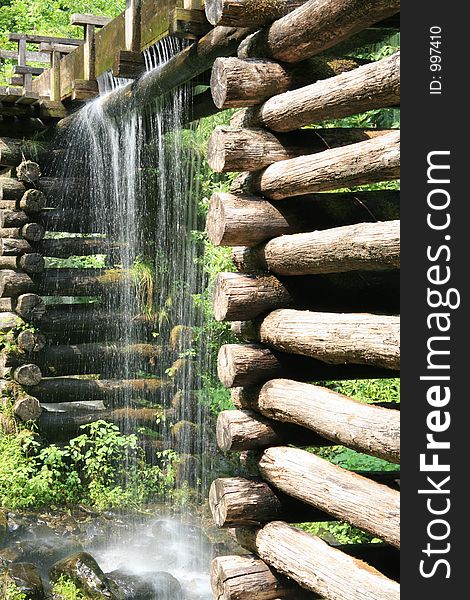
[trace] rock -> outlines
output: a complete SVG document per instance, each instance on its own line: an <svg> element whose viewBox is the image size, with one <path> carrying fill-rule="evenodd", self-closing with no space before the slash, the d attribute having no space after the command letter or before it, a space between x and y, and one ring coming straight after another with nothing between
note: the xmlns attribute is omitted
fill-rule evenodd
<svg viewBox="0 0 470 600"><path fill-rule="evenodd" d="M126 596L118 594L113 588L109 580L103 572L94 558L89 554L85 552L81 552L70 556L56 563L50 570L50 580L54 583L63 575L71 579L80 590L91 599L96 600L124 600Z"/></svg>
<svg viewBox="0 0 470 600"><path fill-rule="evenodd" d="M125 595L125 600L183 600L184 596L182 588L177 579L169 573L165 572L151 572L138 575L130 574L121 569L116 570L106 575Z"/></svg>
<svg viewBox="0 0 470 600"><path fill-rule="evenodd" d="M33 564L27 563L14 563L0 571L0 590L2 586L7 590L12 586L20 593L25 594L25 600L43 600L45 597L44 589L41 577L37 569ZM2 597L8 598L6 594Z"/></svg>
<svg viewBox="0 0 470 600"><path fill-rule="evenodd" d="M8 526L8 522L7 513L1 509L0 510L0 548L2 548L6 545L8 537L9 531Z"/></svg>

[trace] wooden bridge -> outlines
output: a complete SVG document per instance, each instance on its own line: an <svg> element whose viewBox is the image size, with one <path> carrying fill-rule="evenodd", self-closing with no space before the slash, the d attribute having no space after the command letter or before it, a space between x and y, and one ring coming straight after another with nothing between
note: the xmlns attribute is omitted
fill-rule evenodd
<svg viewBox="0 0 470 600"><path fill-rule="evenodd" d="M216 245L232 246L237 273L220 273L215 286L214 309L216 319L230 322L241 343L222 346L218 359L219 380L230 389L236 409L222 412L217 422L217 443L223 452L239 452L258 469L258 478L218 478L211 486L209 502L216 525L233 529L239 543L249 554L218 557L212 563L212 586L217 600L274 600L279 599L398 600L399 473L354 473L321 458L310 450L336 443L399 465L399 411L396 406L361 403L313 383L329 380L396 377L399 371L399 192L395 190L349 191L352 187L398 179L400 163L398 130L304 127L400 103L399 52L373 63L349 57L354 49L378 42L397 30L399 3L395 0L275 0L206 0L205 17L200 6L183 7L130 0L126 12L112 21L80 15L73 20L86 31L84 41L13 34L19 46L17 75L23 86L1 90L0 131L29 134L52 125L75 108L74 104L97 94L96 77L111 68L116 75L135 78L135 83L109 97L107 108L144 101L196 77L210 83L210 90L194 100L201 114L237 107L231 126L214 130L207 149L210 166L217 172L241 172L229 192L212 195L207 221L208 238ZM20 353L3 350L4 389L14 394L16 419L41 419L41 403L66 392L77 398L111 397L116 386L106 380L81 382L68 376L81 367L81 353L94 353L103 364L113 351L107 345L109 323L98 312L76 323L88 323L104 337L90 341L85 330L76 330L78 354L66 345L50 347L62 319L74 323L74 311L44 308L44 295L106 295L117 280L103 272L45 271L43 258L111 253L113 242L102 237L43 239L45 230L74 232L74 208L63 204L53 179L40 177L40 159L23 140L4 137L1 142L0 221L0 331L11 334ZM345 521L382 540L382 544L336 547L291 525L296 522ZM191 38L194 42L159 70L139 79L143 66L142 49L169 33ZM25 63L49 58L52 67L40 73ZM25 43L37 43L40 56L27 53ZM154 350L143 345L138 351L145 362ZM131 379L122 386L150 385ZM57 375L43 380L43 372Z"/></svg>

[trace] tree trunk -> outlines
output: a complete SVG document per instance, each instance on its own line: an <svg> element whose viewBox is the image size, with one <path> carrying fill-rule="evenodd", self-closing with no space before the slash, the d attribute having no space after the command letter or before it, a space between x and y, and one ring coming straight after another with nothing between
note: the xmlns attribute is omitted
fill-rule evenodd
<svg viewBox="0 0 470 600"><path fill-rule="evenodd" d="M399 313L399 273L396 271L386 272L352 272L345 274L323 275L310 277L280 278L267 274L259 275L252 275L241 273L219 273L215 281L214 290L214 314L217 321L246 321L257 318L279 308L291 308L311 310L331 310L349 312L366 312L374 311Z"/></svg>
<svg viewBox="0 0 470 600"><path fill-rule="evenodd" d="M21 227L27 223L28 223L29 219L28 215L24 211L12 210L8 210L4 209L0 211L0 228L12 228Z"/></svg>
<svg viewBox="0 0 470 600"><path fill-rule="evenodd" d="M307 428L339 445L344 445L357 451L395 463L400 463L400 415L399 411L368 405L325 388L293 381L279 379L266 383L261 390L256 408L265 417Z"/></svg>
<svg viewBox="0 0 470 600"><path fill-rule="evenodd" d="M275 200L312 193L373 183L400 178L400 135L398 131L379 136L374 139L324 151L314 155L295 158L273 164L260 173L253 173L248 184L250 190L256 194L260 193L268 198Z"/></svg>
<svg viewBox="0 0 470 600"><path fill-rule="evenodd" d="M125 273L119 270L91 269L65 269L47 269L37 282L37 286L40 293L44 295L75 296L86 296L90 295L95 296L107 293L115 293L124 279Z"/></svg>
<svg viewBox="0 0 470 600"><path fill-rule="evenodd" d="M29 293L18 296L14 302L15 312L27 321L37 321L43 317L46 312L46 307L42 298L35 294Z"/></svg>
<svg viewBox="0 0 470 600"><path fill-rule="evenodd" d="M379 108L400 105L400 52L389 57L326 80L268 99L258 110L253 112L253 120L268 128L280 132L288 132L309 124L331 119L337 119Z"/></svg>
<svg viewBox="0 0 470 600"><path fill-rule="evenodd" d="M364 223L308 233L302 233L278 237L271 240L262 248L253 252L259 252L263 266L273 273L286 276L337 273L359 270L400 269L400 220L374 223Z"/></svg>
<svg viewBox="0 0 470 600"><path fill-rule="evenodd" d="M398 12L400 8L399 0L330 0L326 2L319 2L315 0L309 0L304 5L273 23L269 28L260 30L249 37L241 43L238 52L239 58L256 57L272 58L289 63L296 62L308 58L328 49L360 31Z"/></svg>
<svg viewBox="0 0 470 600"><path fill-rule="evenodd" d="M16 238L0 238L0 256L14 256L34 252L31 246L27 240L18 237ZM0 236L2 232L0 229Z"/></svg>
<svg viewBox="0 0 470 600"><path fill-rule="evenodd" d="M29 215L38 213L46 207L46 198L45 194L41 191L37 189L30 189L25 191L19 202L19 208Z"/></svg>
<svg viewBox="0 0 470 600"><path fill-rule="evenodd" d="M1 271L0 272L0 296L7 297L11 297L30 292L35 288L33 280L25 273L6 269Z"/></svg>
<svg viewBox="0 0 470 600"><path fill-rule="evenodd" d="M211 584L214 597L218 600L244 600L248 599L265 600L314 600L320 597L316 594L302 589L291 580L277 573L254 555L240 555L216 557L211 563Z"/></svg>
<svg viewBox="0 0 470 600"><path fill-rule="evenodd" d="M271 60L263 59L253 59L243 60L233 57L216 59L213 65L210 84L212 96L215 106L220 109L240 107L255 106L276 95L311 84L317 81L349 71L360 66L360 61L350 58L342 59L317 57L295 65L281 64Z"/></svg>
<svg viewBox="0 0 470 600"><path fill-rule="evenodd" d="M172 384L158 379L101 380L52 377L43 379L34 389L35 396L43 403L69 402L80 401L102 401L107 405L117 405L133 399L147 399L158 400L162 391L168 388Z"/></svg>
<svg viewBox="0 0 470 600"><path fill-rule="evenodd" d="M286 494L313 506L376 536L396 547L400 546L399 492L335 465L309 452L295 448L285 447L275 447L264 451L259 462L260 473L265 480Z"/></svg>
<svg viewBox="0 0 470 600"><path fill-rule="evenodd" d="M26 190L25 185L14 178L6 177L0 177L0 199L5 200L12 200L19 201L22 197Z"/></svg>
<svg viewBox="0 0 470 600"><path fill-rule="evenodd" d="M209 140L207 150L207 159L210 167L217 172L240 171L256 171L277 162L301 156L311 155L325 150L372 139L390 132L386 130L362 129L349 128L345 129L307 129L294 132L296 133L275 134L262 129L248 129L222 126L218 126L214 130Z"/></svg>
<svg viewBox="0 0 470 600"><path fill-rule="evenodd" d="M297 582L305 588L327 600L347 600L363 598L369 600L400 600L400 587L398 583L389 579L373 567L349 555L337 548L331 547L321 539L279 521L275 521L266 525L251 535L250 545L259 556L270 566Z"/></svg>
<svg viewBox="0 0 470 600"><path fill-rule="evenodd" d="M299 233L365 222L385 221L399 219L399 201L400 195L398 191L384 190L380 191L345 193L325 193L308 196L304 196L273 202L247 195L236 195L229 193L213 193L210 202L206 227L209 238L214 245L231 246L254 246L269 239L282 235ZM45 255L39 246L38 251Z"/></svg>
<svg viewBox="0 0 470 600"><path fill-rule="evenodd" d="M217 444L223 452L233 452L267 448L271 446L278 446L288 444L295 444L301 446L321 446L330 445L329 441L300 427L287 426L266 419L253 411L225 410L218 415L216 430Z"/></svg>
<svg viewBox="0 0 470 600"><path fill-rule="evenodd" d="M86 256L98 254L108 254L112 252L118 252L123 245L113 242L108 239L101 237L88 238L70 237L71 238L48 239L42 240L36 247L37 251L41 253L43 256L61 258L67 258L71 256Z"/></svg>
<svg viewBox="0 0 470 600"><path fill-rule="evenodd" d="M297 356L273 350L259 344L224 344L219 351L217 365L218 376L223 385L227 387L254 386L262 384L271 379L278 378L285 378L308 382L347 379L365 379L389 377L398 377L398 372L364 365L348 364L329 365L324 362L304 356Z"/></svg>
<svg viewBox="0 0 470 600"><path fill-rule="evenodd" d="M311 357L332 364L342 364L347 363L362 364L391 369L399 369L400 359L400 317L360 313L340 314L281 309L274 311L263 320L260 326L260 341L277 350Z"/></svg>

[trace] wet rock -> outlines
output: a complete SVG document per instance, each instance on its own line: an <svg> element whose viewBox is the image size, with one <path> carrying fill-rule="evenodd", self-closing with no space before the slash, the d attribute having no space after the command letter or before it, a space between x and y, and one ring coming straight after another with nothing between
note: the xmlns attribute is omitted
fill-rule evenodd
<svg viewBox="0 0 470 600"><path fill-rule="evenodd" d="M184 596L182 588L178 580L169 573L165 572L151 572L138 575L130 574L121 569L119 569L107 574L108 578L125 594L125 600L183 600Z"/></svg>
<svg viewBox="0 0 470 600"><path fill-rule="evenodd" d="M85 552L80 552L66 558L56 563L50 570L50 580L54 583L63 575L71 579L82 592L94 600L124 600L125 596L114 589L109 580L103 572L94 558L89 554Z"/></svg>
<svg viewBox="0 0 470 600"><path fill-rule="evenodd" d="M41 577L37 569L33 564L27 563L14 563L0 571L0 590L2 585L7 591L10 587L14 587L20 593L25 595L26 600L43 600L45 597L44 589ZM5 594L5 598L9 597Z"/></svg>
<svg viewBox="0 0 470 600"><path fill-rule="evenodd" d="M0 548L2 548L6 545L8 537L9 532L8 527L8 522L7 513L4 511L0 509Z"/></svg>

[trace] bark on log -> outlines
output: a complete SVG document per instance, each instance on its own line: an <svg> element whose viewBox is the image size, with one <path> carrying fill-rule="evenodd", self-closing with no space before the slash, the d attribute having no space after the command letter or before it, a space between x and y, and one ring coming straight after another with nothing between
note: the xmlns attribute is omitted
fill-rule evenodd
<svg viewBox="0 0 470 600"><path fill-rule="evenodd" d="M26 189L23 183L20 182L14 178L6 177L0 177L0 199L5 200L14 200L19 201L23 195Z"/></svg>
<svg viewBox="0 0 470 600"><path fill-rule="evenodd" d="M253 255L249 263L259 261L260 267L279 275L289 276L300 275L313 275L356 271L400 269L400 220L373 223L364 223L312 232L287 235L272 239L263 246L250 251Z"/></svg>
<svg viewBox="0 0 470 600"><path fill-rule="evenodd" d="M347 364L339 365L331 365L303 356L297 356L279 352L258 344L227 344L222 346L218 354L217 369L219 378L225 387L255 386L275 378L287 378L306 382L347 379L364 379L388 377L396 377L398 372L368 366Z"/></svg>
<svg viewBox="0 0 470 600"><path fill-rule="evenodd" d="M261 27L270 23L284 16L305 3L305 0L273 0L266 2L262 0L206 0L205 5L205 11L207 19L212 25L216 25L232 27Z"/></svg>
<svg viewBox="0 0 470 600"><path fill-rule="evenodd" d="M37 287L40 293L44 295L77 296L99 295L107 293L113 293L117 291L125 276L124 272L119 270L89 269L67 269L47 269L37 282Z"/></svg>
<svg viewBox="0 0 470 600"><path fill-rule="evenodd" d="M399 492L335 465L307 451L288 447L277 447L265 450L259 461L260 472L263 479L285 493L366 531L375 536L396 547L400 546Z"/></svg>
<svg viewBox="0 0 470 600"><path fill-rule="evenodd" d="M399 192L388 190L374 192L338 193L325 193L271 202L258 197L246 195L236 195L229 193L214 193L210 201L206 227L209 238L214 245L231 246L254 246L266 240L282 235L300 233L333 227L337 227L356 223L394 220L399 219Z"/></svg>
<svg viewBox="0 0 470 600"><path fill-rule="evenodd" d="M14 256L33 252L33 248L31 246L28 241L22 238L0 238L0 256ZM0 235L2 233L0 229Z"/></svg>
<svg viewBox="0 0 470 600"><path fill-rule="evenodd" d="M332 547L319 538L297 529L280 521L275 521L252 533L249 543L258 556L273 568L296 581L305 588L328 600L348 600L359 598L367 598L367 600L400 600L400 587L398 583L388 578L373 567L349 555L337 548Z"/></svg>
<svg viewBox="0 0 470 600"><path fill-rule="evenodd" d="M369 272L352 272L345 274L279 278L268 274L252 275L241 273L219 273L214 283L214 315L217 321L245 321L258 318L278 308L293 308L297 309L354 312L377 312L399 313L399 272L385 272L381 273Z"/></svg>
<svg viewBox="0 0 470 600"><path fill-rule="evenodd" d="M35 396L43 403L49 403L83 401L102 401L107 405L117 405L128 400L145 398L157 400L162 392L169 387L171 383L157 379L102 380L97 380L53 377L55 378L44 378L34 389Z"/></svg>
<svg viewBox="0 0 470 600"><path fill-rule="evenodd" d="M95 223L93 219L87 215L86 210L84 214L80 211L60 208L51 208L44 211L37 216L37 221L49 231L73 233L104 233L107 227L105 223Z"/></svg>
<svg viewBox="0 0 470 600"><path fill-rule="evenodd" d="M11 297L30 292L34 290L35 286L33 280L25 273L24 273L7 269L0 271L0 296L7 297Z"/></svg>
<svg viewBox="0 0 470 600"><path fill-rule="evenodd" d="M44 256L60 258L67 258L71 256L86 256L98 254L107 254L119 251L123 246L103 237L82 238L80 237L69 237L71 238L46 239L37 244L36 250Z"/></svg>
<svg viewBox="0 0 470 600"><path fill-rule="evenodd" d="M46 311L46 306L42 298L35 294L29 293L20 295L14 302L14 306L15 312L27 321L37 321L43 317Z"/></svg>
<svg viewBox="0 0 470 600"><path fill-rule="evenodd" d="M307 356L332 364L342 364L346 363L363 364L398 370L400 363L400 317L359 313L341 314L335 313L300 311L285 309L278 309L266 317L260 325L260 341L280 351Z"/></svg>
<svg viewBox="0 0 470 600"><path fill-rule="evenodd" d="M207 150L207 159L210 167L217 172L240 171L255 171L266 167L276 162L313 154L329 149L369 140L390 132L390 130L344 128L340 129L307 129L294 132L296 133L275 134L262 129L250 129L222 126L218 126L214 130L209 140Z"/></svg>
<svg viewBox="0 0 470 600"><path fill-rule="evenodd" d="M305 125L331 119L337 119L374 109L400 105L400 53L398 52L389 57L296 90L287 92L271 98L253 112L252 120L260 125L279 132L293 131Z"/></svg>
<svg viewBox="0 0 470 600"><path fill-rule="evenodd" d="M289 197L397 179L400 173L400 134L398 131L379 136L374 139L324 151L317 154L290 159L273 164L259 173L253 173L247 182L248 189L256 194L260 193L270 199L277 200Z"/></svg>
<svg viewBox="0 0 470 600"><path fill-rule="evenodd" d="M306 86L320 80L335 76L360 66L360 62L351 58L342 59L317 57L294 65L284 64L265 59L251 59L243 60L233 57L217 58L212 69L210 87L215 106L220 109L260 105L264 100L291 90Z"/></svg>
<svg viewBox="0 0 470 600"><path fill-rule="evenodd" d="M27 215L34 214L38 213L46 207L46 198L45 194L41 191L37 189L30 189L25 191L19 202L19 208L24 211Z"/></svg>
<svg viewBox="0 0 470 600"><path fill-rule="evenodd" d="M29 218L27 214L23 211L2 209L0 212L0 228L12 228L21 227L29 222Z"/></svg>
<svg viewBox="0 0 470 600"><path fill-rule="evenodd" d="M400 4L398 0L320 0L310 0L302 6L278 20L269 27L256 32L241 43L238 52L239 58L256 57L272 58L290 63L299 61L315 55L341 42L356 33L382 20L399 12Z"/></svg>
<svg viewBox="0 0 470 600"><path fill-rule="evenodd" d="M240 555L216 557L211 563L211 585L214 596L217 600L246 600L250 599L263 600L314 600L320 597L317 594L304 590L291 580L279 574L254 555Z"/></svg>
<svg viewBox="0 0 470 600"><path fill-rule="evenodd" d="M344 445L357 451L395 463L400 463L400 415L398 411L365 404L324 388L288 380L271 380L262 387L256 407L262 415L271 419L307 428L337 444Z"/></svg>
<svg viewBox="0 0 470 600"><path fill-rule="evenodd" d="M223 452L233 452L267 448L271 446L279 446L287 444L295 444L301 446L321 446L330 445L329 441L300 427L294 426L286 426L264 418L253 411L225 410L220 413L217 420L216 430L217 444Z"/></svg>

